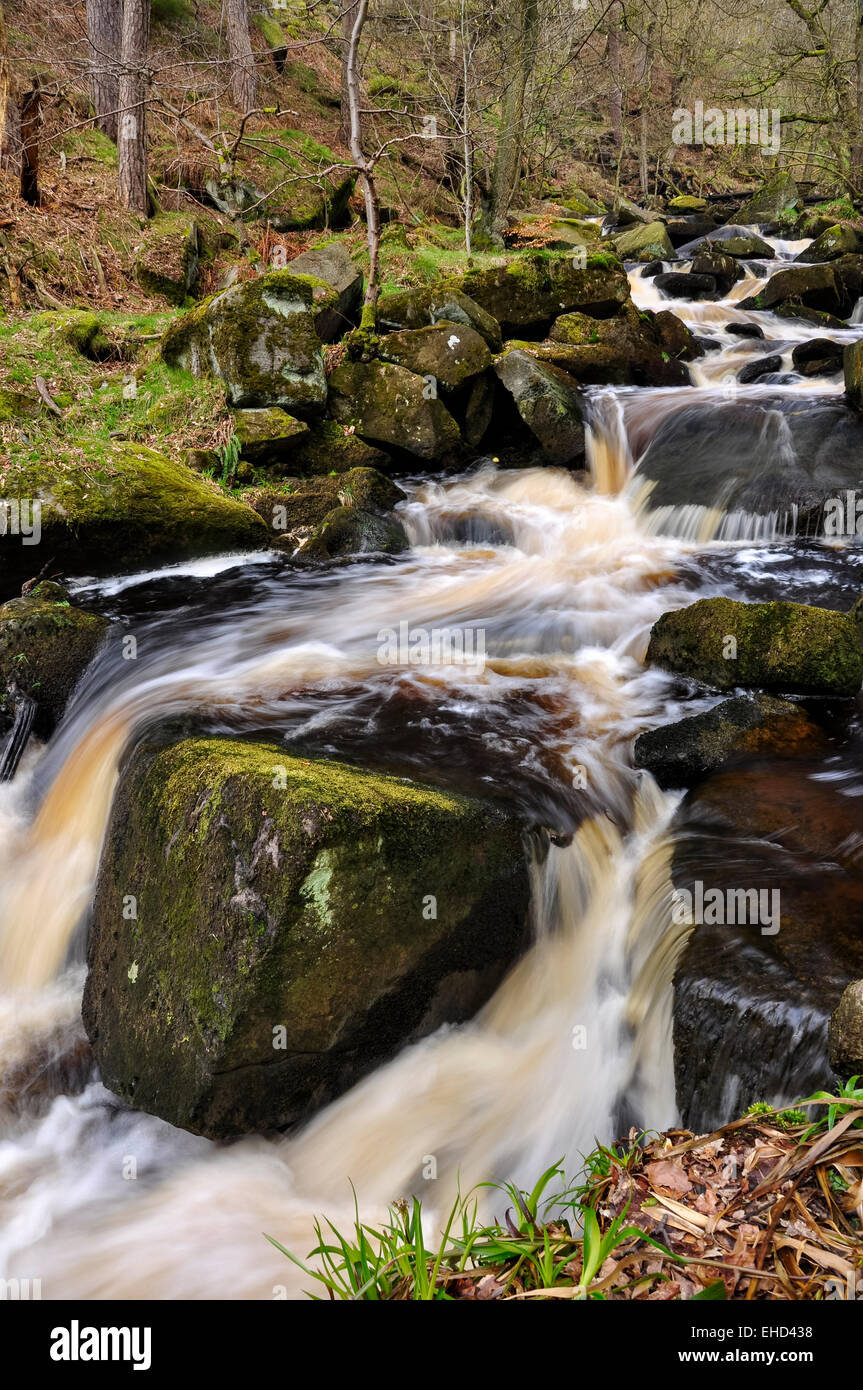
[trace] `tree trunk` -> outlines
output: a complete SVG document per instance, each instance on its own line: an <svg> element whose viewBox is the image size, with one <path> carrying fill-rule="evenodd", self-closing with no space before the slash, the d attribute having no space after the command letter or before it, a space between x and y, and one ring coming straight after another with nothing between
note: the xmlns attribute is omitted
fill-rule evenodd
<svg viewBox="0 0 863 1390"><path fill-rule="evenodd" d="M346 62L350 131L349 141L352 158L363 180L370 268L365 292L362 327L373 327L379 286L380 209L374 174L374 163L366 157L363 148L361 114L361 100L359 66L359 48L368 11L368 0L357 0Z"/></svg>
<svg viewBox="0 0 863 1390"><path fill-rule="evenodd" d="M40 195L38 183L39 169L39 128L41 121L41 91L38 78L33 78L33 85L23 96L20 103L20 128L21 150L20 192L22 200L35 207L40 206Z"/></svg>
<svg viewBox="0 0 863 1390"><path fill-rule="evenodd" d="M341 81L339 142L345 146L350 146L351 130L350 99L348 73L348 64L350 45L356 10L356 0L341 0L342 9L341 18Z"/></svg>
<svg viewBox="0 0 863 1390"><path fill-rule="evenodd" d="M86 0L87 35L90 52L90 90L98 128L116 143L118 134L119 61L122 38L122 0Z"/></svg>
<svg viewBox="0 0 863 1390"><path fill-rule="evenodd" d="M120 198L123 205L146 216L148 212L146 116L147 81L146 64L149 40L150 14L150 0L124 0L121 51L121 73L119 87L118 161Z"/></svg>
<svg viewBox="0 0 863 1390"><path fill-rule="evenodd" d="M492 171L490 195L485 217L486 232L495 239L499 238L518 186L524 145L527 92L535 65L539 23L538 0L517 0L510 11L512 42L510 47L508 68L512 73L504 95L502 121Z"/></svg>
<svg viewBox="0 0 863 1390"><path fill-rule="evenodd" d="M618 25L618 17L615 6L610 17L610 26L608 36L608 55L612 84L610 98L610 122L615 145L621 149L623 141L623 86L621 78L621 66L620 33Z"/></svg>
<svg viewBox="0 0 863 1390"><path fill-rule="evenodd" d="M863 0L857 0L856 11L855 46L856 110L856 126L851 151L851 179L856 197L863 194Z"/></svg>
<svg viewBox="0 0 863 1390"><path fill-rule="evenodd" d="M249 31L247 0L225 0L225 10L227 39L230 58L231 90L234 104L244 114L254 109L257 102L257 78Z"/></svg>
<svg viewBox="0 0 863 1390"><path fill-rule="evenodd" d="M10 80L5 25L3 13L2 2L0 2L0 150L4 144L7 105L9 96Z"/></svg>

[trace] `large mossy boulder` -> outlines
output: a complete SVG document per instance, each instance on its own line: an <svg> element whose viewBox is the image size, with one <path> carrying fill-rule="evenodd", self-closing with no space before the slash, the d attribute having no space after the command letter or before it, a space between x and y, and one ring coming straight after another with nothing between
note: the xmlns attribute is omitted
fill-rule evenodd
<svg viewBox="0 0 863 1390"><path fill-rule="evenodd" d="M690 385L690 376L680 362L684 357L697 355L697 346L685 326L678 319L679 332L672 334L665 322L659 324L656 316L627 305L620 315L610 319L594 319L582 314L561 315L551 327L548 341L537 347L525 344L525 348L540 360L557 366L585 385L601 384L652 386ZM674 337L674 347L669 349L669 340Z"/></svg>
<svg viewBox="0 0 863 1390"><path fill-rule="evenodd" d="M310 432L307 422L298 420L279 407L262 407L234 412L234 435L240 450L240 459L254 466L275 467L289 459L305 436Z"/></svg>
<svg viewBox="0 0 863 1390"><path fill-rule="evenodd" d="M377 304L376 321L379 331L388 332L420 328L443 321L468 326L481 336L493 352L501 351L502 336L499 322L467 294L458 289L444 285L435 287L405 290L381 296Z"/></svg>
<svg viewBox="0 0 863 1390"><path fill-rule="evenodd" d="M647 224L634 226L614 237L612 241L616 253L621 260L646 262L658 259L665 261L674 259L675 252L664 222L653 221Z"/></svg>
<svg viewBox="0 0 863 1390"><path fill-rule="evenodd" d="M522 348L513 348L504 352L495 364L495 373L512 398L520 416L540 444L550 464L582 466L585 453L584 415L585 411L585 395L567 374L555 366L538 361L534 355Z"/></svg>
<svg viewBox="0 0 863 1390"><path fill-rule="evenodd" d="M169 366L185 369L195 376L212 376L224 382L230 405L239 408L277 406L300 416L320 414L328 396L322 346L316 330L316 316L325 308L334 308L339 300L335 291L323 282L277 270L219 293L173 323L162 340L162 356Z"/></svg>
<svg viewBox="0 0 863 1390"><path fill-rule="evenodd" d="M492 362L491 353L485 340L471 327L453 323L439 322L432 326L388 334L379 341L378 353L381 359L403 367L424 378L433 380L444 393L455 391L489 368Z"/></svg>
<svg viewBox="0 0 863 1390"><path fill-rule="evenodd" d="M798 705L766 695L733 697L710 710L641 734L635 741L633 755L634 766L650 771L662 788L687 787L731 761L758 753L793 755L803 749L810 752L825 742L823 735Z"/></svg>
<svg viewBox="0 0 863 1390"><path fill-rule="evenodd" d="M357 432L365 439L426 461L446 460L458 451L461 441L459 427L441 400L433 394L424 378L400 366L386 362L356 363L345 362L335 370L330 378L330 412L339 423L355 426Z"/></svg>
<svg viewBox="0 0 863 1390"><path fill-rule="evenodd" d="M311 248L292 260L289 267L291 274L311 277L330 286L335 296L316 312L315 325L318 336L325 342L336 342L355 325L360 311L363 292L363 274L355 265L346 246L340 242L333 241L323 246Z"/></svg>
<svg viewBox="0 0 863 1390"><path fill-rule="evenodd" d="M857 695L863 680L863 657L854 620L848 613L791 602L745 603L720 597L699 600L687 607L663 614L652 629L647 654L648 662L720 690L748 687L789 694L835 696Z"/></svg>
<svg viewBox="0 0 863 1390"><path fill-rule="evenodd" d="M71 693L98 650L110 625L107 619L73 606L65 589L54 583L42 581L26 594L0 606L0 704L5 690L13 699L24 696L37 704L36 731L43 736L50 734L63 715Z"/></svg>
<svg viewBox="0 0 863 1390"><path fill-rule="evenodd" d="M790 173L784 171L779 173L766 183L762 189L745 203L734 216L736 224L744 226L779 224L791 218L801 201L798 188Z"/></svg>
<svg viewBox="0 0 863 1390"><path fill-rule="evenodd" d="M542 337L560 314L577 310L593 317L609 317L619 312L629 299L629 284L623 268L616 259L606 254L588 257L586 266L577 265L569 255L538 252L515 257L502 266L470 270L462 282L462 289L500 323L505 337Z"/></svg>
<svg viewBox="0 0 863 1390"><path fill-rule="evenodd" d="M795 261L803 263L816 263L834 260L846 254L857 254L863 247L860 234L852 227L842 224L835 224L824 231L812 241L811 245L802 251L795 257Z"/></svg>
<svg viewBox="0 0 863 1390"><path fill-rule="evenodd" d="M142 289L149 295L165 297L171 304L182 305L193 294L197 283L202 250L199 229L195 221L176 213L166 213L157 217L147 224L142 241L135 252L135 275Z"/></svg>
<svg viewBox="0 0 863 1390"><path fill-rule="evenodd" d="M842 362L846 397L852 409L859 413L863 412L863 340L858 340L844 347Z"/></svg>
<svg viewBox="0 0 863 1390"><path fill-rule="evenodd" d="M386 452L360 438L350 425L344 426L334 420L323 419L313 423L308 431L298 440L296 448L292 453L287 471L304 475L320 475L345 472L355 468L374 468L385 473L391 465L391 459Z"/></svg>
<svg viewBox="0 0 863 1390"><path fill-rule="evenodd" d="M267 526L274 544L294 551L308 544L316 531L336 508L358 509L365 513L384 515L405 498L405 493L395 483L372 468L358 467L337 475L285 479L278 488L261 488L247 494L249 501Z"/></svg>
<svg viewBox="0 0 863 1390"><path fill-rule="evenodd" d="M400 521L393 516L383 516L354 505L341 505L328 512L299 552L302 559L339 559L353 555L399 555L409 550L408 537Z"/></svg>
<svg viewBox="0 0 863 1390"><path fill-rule="evenodd" d="M861 276L854 257L846 260L810 265L794 264L772 276L765 286L755 295L741 301L741 308L775 310L782 313L787 307L797 306L844 318L849 317L859 297Z"/></svg>
<svg viewBox="0 0 863 1390"><path fill-rule="evenodd" d="M485 1001L527 941L529 881L520 825L490 804L331 762L288 757L282 745L196 738L167 748L140 747L122 773L99 873L90 937L83 1017L106 1086L131 1104L186 1129L215 1138L286 1127L308 1116L407 1044L442 1025L465 1020Z"/></svg>
<svg viewBox="0 0 863 1390"><path fill-rule="evenodd" d="M49 462L13 461L5 468L2 499L30 500L30 511L38 503L40 536L39 545L26 544L27 537L9 525L0 537L0 596L14 594L49 562L52 572L78 575L119 573L194 557L260 547L266 539L263 524L250 507L227 496L189 468L143 446L117 442L98 462L90 461L86 469L63 469Z"/></svg>

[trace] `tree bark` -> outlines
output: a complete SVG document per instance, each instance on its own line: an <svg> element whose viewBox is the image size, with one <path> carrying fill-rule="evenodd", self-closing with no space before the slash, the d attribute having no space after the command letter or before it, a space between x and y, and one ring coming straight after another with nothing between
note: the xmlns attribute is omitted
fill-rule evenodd
<svg viewBox="0 0 863 1390"><path fill-rule="evenodd" d="M86 0L87 35L90 52L90 90L98 128L116 143L118 138L119 64L122 38L123 0Z"/></svg>
<svg viewBox="0 0 863 1390"><path fill-rule="evenodd" d="M2 3L0 3L0 149L2 149L5 134L7 105L9 97L10 80L5 26Z"/></svg>
<svg viewBox="0 0 863 1390"><path fill-rule="evenodd" d="M380 210L374 175L374 163L364 154L361 115L361 100L359 66L359 48L368 11L368 0L357 0L346 61L348 98L350 121L349 146L354 163L363 181L370 268L365 292L362 327L373 327L379 288Z"/></svg>
<svg viewBox="0 0 863 1390"><path fill-rule="evenodd" d="M257 102L257 78L249 31L247 0L225 0L225 12L227 39L230 58L231 90L234 104L244 114L254 109Z"/></svg>
<svg viewBox="0 0 863 1390"><path fill-rule="evenodd" d="M148 212L146 116L147 82L146 64L149 40L150 16L150 0L124 0L121 51L121 73L119 85L118 157L120 198L123 205L146 216Z"/></svg>
<svg viewBox="0 0 863 1390"><path fill-rule="evenodd" d="M621 60L619 18L616 5L610 15L610 27L608 33L608 56L612 82L610 98L610 121L614 143L619 149L623 145L623 86L621 78Z"/></svg>
<svg viewBox="0 0 863 1390"><path fill-rule="evenodd" d="M341 79L339 143L349 147L351 135L350 97L348 74L348 61L350 50L350 44L356 11L356 0L340 0L341 8Z"/></svg>
<svg viewBox="0 0 863 1390"><path fill-rule="evenodd" d="M487 233L495 239L499 238L518 186L524 146L527 92L535 67L539 24L538 0L516 0L510 11L512 41L509 47L508 70L513 72L505 91L501 126L493 164L489 199L485 219Z"/></svg>
<svg viewBox="0 0 863 1390"><path fill-rule="evenodd" d="M855 44L856 110L856 126L851 151L851 180L857 197L863 192L863 0L857 0L856 9Z"/></svg>
<svg viewBox="0 0 863 1390"><path fill-rule="evenodd" d="M20 193L22 199L30 205L36 207L40 206L40 193L38 184L39 170L39 128L41 121L41 91L38 78L33 78L32 86L23 96L20 103L20 129L21 151Z"/></svg>

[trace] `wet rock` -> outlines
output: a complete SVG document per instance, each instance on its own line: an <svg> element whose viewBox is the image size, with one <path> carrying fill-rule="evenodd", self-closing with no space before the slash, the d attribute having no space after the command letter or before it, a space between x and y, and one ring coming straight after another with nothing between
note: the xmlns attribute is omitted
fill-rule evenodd
<svg viewBox="0 0 863 1390"><path fill-rule="evenodd" d="M847 986L830 1020L828 1031L828 1045L831 1067L842 1080L863 1076L863 980L856 980Z"/></svg>
<svg viewBox="0 0 863 1390"><path fill-rule="evenodd" d="M481 336L493 352L501 351L502 335L498 320L467 294L448 286L439 286L432 288L413 289L381 296L378 302L376 315L377 327L382 332L415 329L445 321L469 327Z"/></svg>
<svg viewBox="0 0 863 1390"><path fill-rule="evenodd" d="M326 401L327 387L321 343L315 328L316 315L325 307L335 307L338 295L327 284L279 270L221 292L182 317L169 328L162 341L162 356L169 366L180 367L197 376L213 376L224 382L230 405L240 408L278 406L301 417L320 414Z"/></svg>
<svg viewBox="0 0 863 1390"><path fill-rule="evenodd" d="M550 462L559 465L580 463L584 459L585 443L583 419L584 395L566 373L554 366L539 362L525 350L509 349L496 361L494 369L499 379L512 397L522 419L540 443Z"/></svg>
<svg viewBox="0 0 863 1390"><path fill-rule="evenodd" d="M293 550L308 543L313 533L336 508L356 508L370 514L385 514L406 497L404 491L391 480L371 468L354 468L339 475L285 479L278 488L257 489L247 495L253 508L266 524L273 544Z"/></svg>
<svg viewBox="0 0 863 1390"><path fill-rule="evenodd" d="M787 694L849 696L857 694L863 680L863 653L859 647L855 622L847 613L792 602L742 603L726 598L702 599L681 609L664 614L652 628L646 661L718 689L755 688Z"/></svg>
<svg viewBox="0 0 863 1390"><path fill-rule="evenodd" d="M837 259L848 253L858 253L861 249L861 237L851 226L841 225L833 225L816 237L812 244L794 258L796 262L807 263L825 262Z"/></svg>
<svg viewBox="0 0 863 1390"><path fill-rule="evenodd" d="M706 274L669 272L656 275L654 283L657 287L670 297L691 300L713 299L717 297L717 284L712 275Z"/></svg>
<svg viewBox="0 0 863 1390"><path fill-rule="evenodd" d="M774 259L776 254L772 246L762 238L753 233L751 229L737 224L728 224L707 233L703 240L693 243L688 243L678 248L678 255L696 254L702 251L719 248L723 254L738 259Z"/></svg>
<svg viewBox="0 0 863 1390"><path fill-rule="evenodd" d="M162 296L174 305L183 305L196 288L202 251L199 229L196 223L178 213L166 213L154 218L146 227L143 240L135 254L135 274L139 284L150 296Z"/></svg>
<svg viewBox="0 0 863 1390"><path fill-rule="evenodd" d="M743 226L760 225L768 225L780 223L796 210L801 201L799 191L791 175L786 171L782 171L769 180L760 191L741 207L736 216L736 223Z"/></svg>
<svg viewBox="0 0 863 1390"><path fill-rule="evenodd" d="M827 1042L828 1021L850 981L863 975L863 887L856 849L863 837L860 800L836 796L832 788L811 778L825 769L823 759L754 759L750 766L716 773L687 794L676 815L672 878L678 893L703 894L718 888L722 894L720 913L706 911L692 930L675 972L673 1030L678 1105L685 1123L702 1132L731 1119L756 1100L787 1103L832 1084Z"/></svg>
<svg viewBox="0 0 863 1390"><path fill-rule="evenodd" d="M763 329L759 326L755 324L730 322L724 325L725 331L732 335L737 337L763 340L765 336Z"/></svg>
<svg viewBox="0 0 863 1390"><path fill-rule="evenodd" d="M613 316L629 301L629 283L621 265L612 257L605 254L589 257L585 268L577 267L567 255L527 254L513 259L504 266L470 271L462 283L462 289L500 323L505 337L542 337L561 313L578 311L600 319Z"/></svg>
<svg viewBox="0 0 863 1390"><path fill-rule="evenodd" d="M330 412L339 423L353 426L364 439L382 444L427 461L445 460L455 454L461 443L459 427L441 399L429 395L427 384L423 378L404 368L388 362L346 363L336 369L330 378Z"/></svg>
<svg viewBox="0 0 863 1390"><path fill-rule="evenodd" d="M432 326L388 334L381 339L378 351L380 358L406 368L424 378L433 380L442 391L449 392L456 390L491 366L492 355L484 339L472 327L450 322L439 322Z"/></svg>
<svg viewBox="0 0 863 1390"><path fill-rule="evenodd" d="M491 424L494 410L495 378L490 372L473 379L465 406L462 431L465 442L472 447L479 447Z"/></svg>
<svg viewBox="0 0 863 1390"><path fill-rule="evenodd" d="M653 314L653 323L659 345L662 351L681 361L691 361L703 356L704 350L700 342L682 320L670 310L663 310Z"/></svg>
<svg viewBox="0 0 863 1390"><path fill-rule="evenodd" d="M675 252L664 223L654 221L646 225L639 225L612 238L612 243L616 253L622 261L650 261L654 259L670 260L674 258Z"/></svg>
<svg viewBox="0 0 863 1390"><path fill-rule="evenodd" d="M519 823L487 803L335 763L288 757L284 746L197 738L168 748L140 747L122 775L104 850L93 911L83 1016L105 1084L131 1104L187 1129L216 1138L289 1126L307 1117L407 1044L446 1023L466 1020L487 999L527 940L529 882ZM124 919L124 894L137 896L137 921Z"/></svg>
<svg viewBox="0 0 863 1390"><path fill-rule="evenodd" d="M71 694L102 644L110 625L107 619L72 605L67 591L58 584L42 581L26 594L0 606L0 703L4 703L6 696L31 698L37 703L35 730L42 737L49 735L62 717Z"/></svg>
<svg viewBox="0 0 863 1390"><path fill-rule="evenodd" d="M858 413L863 412L863 340L859 340L851 344L846 345L843 351L843 368L846 397L851 408Z"/></svg>
<svg viewBox="0 0 863 1390"><path fill-rule="evenodd" d="M326 559L339 558L354 554L378 554L397 555L409 549L409 542L403 526L396 518L378 515L354 506L342 505L327 513L299 552L303 558Z"/></svg>
<svg viewBox="0 0 863 1390"><path fill-rule="evenodd" d="M804 376L832 375L842 370L843 358L843 350L842 345L826 338L817 338L796 346L792 352L792 361L795 369Z"/></svg>
<svg viewBox="0 0 863 1390"><path fill-rule="evenodd" d="M240 447L240 459L253 465L265 467L276 465L290 457L300 441L309 431L308 425L276 407L237 411L234 415L234 434Z"/></svg>
<svg viewBox="0 0 863 1390"><path fill-rule="evenodd" d="M742 384L748 384L753 383L768 375L780 372L782 368L782 359L780 355L770 355L747 364L738 372L737 380Z"/></svg>
<svg viewBox="0 0 863 1390"><path fill-rule="evenodd" d="M705 213L691 216L669 218L666 224L667 235L673 246L677 247L689 243L695 239L706 236L718 226L716 220L712 215Z"/></svg>
<svg viewBox="0 0 863 1390"><path fill-rule="evenodd" d="M89 460L86 471L59 468L46 459L36 462L19 457L7 465L3 488L7 499L32 499L40 503L39 545L31 545L20 524L0 535L0 596L15 593L49 563L54 574L97 575L124 573L149 566L235 550L257 549L264 539L262 523L250 508L234 499L184 465L140 445L118 442L106 447L100 460ZM34 520L28 504L20 514Z"/></svg>
<svg viewBox="0 0 863 1390"><path fill-rule="evenodd" d="M682 361L698 355L697 344L678 319L679 330L667 321L675 318L669 312L660 324L659 317L630 305L614 319L597 320L581 314L564 314L553 323L548 341L538 345L524 343L517 345L539 361L558 367L583 385L607 384L652 386L689 385L690 379Z"/></svg>
<svg viewBox="0 0 863 1390"><path fill-rule="evenodd" d="M708 711L641 734L635 741L633 752L635 766L650 771L662 788L688 787L731 761L754 753L793 754L813 750L826 743L824 736L798 705L766 695L736 697L725 701Z"/></svg>
<svg viewBox="0 0 863 1390"><path fill-rule="evenodd" d="M706 276L713 279L722 296L727 295L735 283L743 278L744 272L738 260L714 248L699 252L693 256L690 268L692 274Z"/></svg>
<svg viewBox="0 0 863 1390"><path fill-rule="evenodd" d="M315 314L315 326L318 336L325 342L336 342L356 323L361 307L364 280L362 273L354 264L346 246L340 242L332 242L321 247L313 248L302 253L290 262L289 269L292 275L308 276L331 287L335 298L329 298Z"/></svg>
<svg viewBox="0 0 863 1390"><path fill-rule="evenodd" d="M808 265L793 265L775 274L757 294L741 301L741 309L775 309L779 306L797 306L846 318L850 315L858 296L854 292L853 278L843 274L840 261L828 264Z"/></svg>
<svg viewBox="0 0 863 1390"><path fill-rule="evenodd" d="M628 226L637 224L650 225L657 219L655 211L645 209L625 197L618 197L615 201L613 212L609 215L614 218L614 224L620 226Z"/></svg>
<svg viewBox="0 0 863 1390"><path fill-rule="evenodd" d="M308 432L299 437L286 465L289 471L304 475L319 475L345 472L354 468L373 468L386 473L392 466L392 461L386 452L360 438L352 429L333 420L326 419L313 422Z"/></svg>

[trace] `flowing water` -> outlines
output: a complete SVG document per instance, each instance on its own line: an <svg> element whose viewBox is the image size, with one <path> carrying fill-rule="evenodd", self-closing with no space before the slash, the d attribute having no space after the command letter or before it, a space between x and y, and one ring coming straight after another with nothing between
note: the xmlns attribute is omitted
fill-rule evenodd
<svg viewBox="0 0 863 1390"><path fill-rule="evenodd" d="M651 516L636 462L660 423L675 411L719 398L747 351L722 325L772 318L735 307L765 276L751 270L723 304L661 301L653 283L632 272L633 295L641 307L669 307L719 345L694 367L692 388L594 391L588 476L551 468L501 472L488 463L457 479L412 482L402 513L413 548L392 563L351 562L313 576L274 554L234 557L96 584L82 581L77 597L117 618L116 634L88 673L51 745L29 752L13 783L0 787L0 1277L41 1278L44 1296L180 1298L298 1296L307 1281L262 1238L266 1231L303 1256L311 1246L315 1214L350 1223L355 1185L364 1213L375 1218L394 1197L422 1195L431 1232L457 1189L491 1177L528 1183L563 1154L572 1173L582 1154L633 1125L665 1128L676 1120L671 1039L672 974L686 936L668 914L671 820L679 799L630 766L633 735L679 716L685 708L672 680L642 666L649 629L661 613L706 592L769 593L775 562L802 599L827 584L843 595L855 584L856 551L828 566L821 547L716 545L720 522ZM87 912L121 758L149 729L180 718L196 729L265 735L296 747L511 801L534 826L533 945L476 1020L410 1047L288 1138L215 1145L122 1106L88 1071L79 1016ZM486 666L381 667L378 632L405 621L414 629L470 625L486 632ZM782 336L792 343L815 335L808 325L782 323ZM738 388L751 396L801 390L792 383ZM806 392L840 393L839 378L806 383ZM123 661L120 636L136 635L138 660Z"/></svg>

